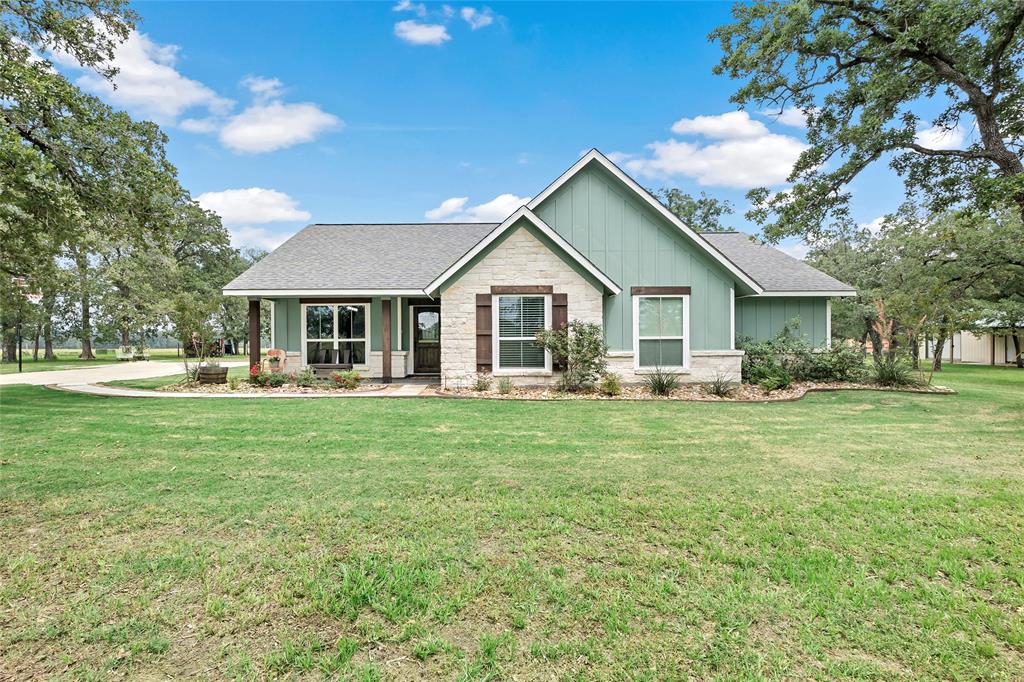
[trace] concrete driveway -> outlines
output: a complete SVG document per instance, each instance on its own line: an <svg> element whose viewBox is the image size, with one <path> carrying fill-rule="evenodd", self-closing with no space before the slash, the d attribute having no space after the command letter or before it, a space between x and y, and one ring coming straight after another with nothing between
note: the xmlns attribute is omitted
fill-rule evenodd
<svg viewBox="0 0 1024 682"><path fill-rule="evenodd" d="M77 369L33 372L0 375L0 385L19 384L45 385L60 384L88 384L119 380L149 378L180 374L184 373L183 362L159 361L143 361L139 362L128 362ZM247 365L245 361L222 362L222 366L230 367Z"/></svg>

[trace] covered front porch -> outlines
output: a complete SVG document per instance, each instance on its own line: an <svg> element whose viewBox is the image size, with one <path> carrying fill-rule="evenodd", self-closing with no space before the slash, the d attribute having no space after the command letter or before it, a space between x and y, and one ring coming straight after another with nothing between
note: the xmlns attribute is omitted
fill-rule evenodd
<svg viewBox="0 0 1024 682"><path fill-rule="evenodd" d="M441 342L441 302L420 295L296 296L266 296L249 298L249 344L251 364L259 364L262 350L259 342L261 323L260 300L270 300L270 347L284 352L283 371L290 372L309 367L324 377L335 371L356 370L363 376L389 383L392 379L410 377L433 377L440 374Z"/></svg>

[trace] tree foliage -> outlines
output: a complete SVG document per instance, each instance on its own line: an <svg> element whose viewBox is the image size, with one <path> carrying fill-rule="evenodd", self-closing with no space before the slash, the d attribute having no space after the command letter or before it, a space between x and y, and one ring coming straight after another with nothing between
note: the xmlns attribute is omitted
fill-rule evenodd
<svg viewBox="0 0 1024 682"><path fill-rule="evenodd" d="M794 107L806 113L808 149L802 153L791 175L792 189L773 194L763 187L749 193L755 207L748 216L761 223L770 240L796 235L814 240L826 231L849 228L849 184L867 167L883 159L904 178L908 195L918 195L933 215L960 205L984 212L1008 201L1024 216L1024 166L1021 159L1024 134L1024 3L1019 0L952 0L944 3L924 0L762 0L734 5L734 22L712 32L725 53L715 72L745 81L731 99L740 105L775 109ZM941 144L929 143L918 131L931 126L939 133L950 132ZM925 121L919 113L926 106L936 106L939 112Z"/></svg>
<svg viewBox="0 0 1024 682"><path fill-rule="evenodd" d="M734 210L732 203L727 200L722 200L709 196L702 191L699 197L695 197L677 188L664 188L656 190L648 190L654 196L689 227L700 232L715 232L726 231L730 229L722 223L723 216L732 214Z"/></svg>

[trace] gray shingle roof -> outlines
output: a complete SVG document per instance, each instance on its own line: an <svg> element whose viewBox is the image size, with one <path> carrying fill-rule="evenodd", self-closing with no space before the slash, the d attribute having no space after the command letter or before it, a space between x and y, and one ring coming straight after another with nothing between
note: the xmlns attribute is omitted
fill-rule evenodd
<svg viewBox="0 0 1024 682"><path fill-rule="evenodd" d="M315 224L307 226L226 286L224 290L307 290L422 289L496 227L496 223L436 224Z"/></svg>
<svg viewBox="0 0 1024 682"><path fill-rule="evenodd" d="M720 233L708 232L701 235L714 247L745 272L768 292L801 291L841 291L856 292L852 287L773 247L758 244L751 240L748 235L736 232L724 232Z"/></svg>

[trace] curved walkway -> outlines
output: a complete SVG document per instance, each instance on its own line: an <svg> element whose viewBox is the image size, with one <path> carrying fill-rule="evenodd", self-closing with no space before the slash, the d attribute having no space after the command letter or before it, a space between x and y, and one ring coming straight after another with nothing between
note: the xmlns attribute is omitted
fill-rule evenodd
<svg viewBox="0 0 1024 682"><path fill-rule="evenodd" d="M64 391L108 397L149 398L246 398L269 399L315 399L338 398L389 398L416 397L434 387L426 384L390 384L380 390L339 393L260 393L243 392L223 393L205 393L170 391L160 391L100 385L92 383L49 383L48 387Z"/></svg>
<svg viewBox="0 0 1024 682"><path fill-rule="evenodd" d="M154 361L127 362L76 369L31 372L0 375L0 385L21 384L43 385L66 384L90 384L109 381L152 378L184 373L182 363L175 361ZM227 367L246 366L246 361L229 361L220 364Z"/></svg>

